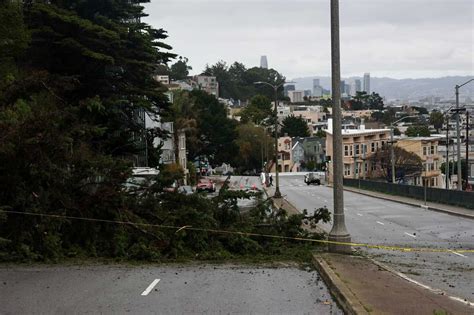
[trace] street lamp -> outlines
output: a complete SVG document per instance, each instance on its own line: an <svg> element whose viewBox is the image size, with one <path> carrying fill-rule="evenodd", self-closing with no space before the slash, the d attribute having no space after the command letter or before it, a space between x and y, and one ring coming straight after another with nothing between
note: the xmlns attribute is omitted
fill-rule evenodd
<svg viewBox="0 0 474 315"><path fill-rule="evenodd" d="M392 183L394 184L396 179L395 172L395 168L394 149L394 138L393 140L394 134L394 130L393 125L405 119L410 118L414 118L419 116L411 115L413 116L406 116L396 121L391 123L390 127L391 131L391 163L392 179Z"/></svg>
<svg viewBox="0 0 474 315"><path fill-rule="evenodd" d="M275 102L274 107L274 113L275 119L274 126L275 156L275 191L274 198L281 198L281 195L279 187L279 183L278 162L278 118L277 113L278 93L278 89L287 83L294 83L292 82L283 82L279 84L275 85L272 84L267 82L258 81L253 83L259 85L257 84L265 85L269 86L274 89Z"/></svg>
<svg viewBox="0 0 474 315"><path fill-rule="evenodd" d="M458 168L457 177L457 182L458 180L457 188L458 190L462 190L462 185L461 158L461 154L460 133L460 126L459 105L459 88L473 81L474 81L474 78L473 78L460 85L456 85L455 87L456 101L456 108L457 116L456 120L457 138L457 170Z"/></svg>
<svg viewBox="0 0 474 315"><path fill-rule="evenodd" d="M339 0L331 0L331 61L332 83L333 115L333 155L332 159L333 165L333 196L334 202L333 225L328 238L329 241L328 248L330 252L343 253L351 253L351 247L349 244L351 241L351 237L347 230L345 223L344 208L343 170L342 141L341 99L340 64L340 49L339 26Z"/></svg>

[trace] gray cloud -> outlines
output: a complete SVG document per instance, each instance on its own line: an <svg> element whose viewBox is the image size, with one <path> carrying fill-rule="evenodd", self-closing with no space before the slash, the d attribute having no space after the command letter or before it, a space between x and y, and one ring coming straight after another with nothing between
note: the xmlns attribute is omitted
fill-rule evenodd
<svg viewBox="0 0 474 315"><path fill-rule="evenodd" d="M174 52L188 57L196 73L202 71L207 63L212 64L221 59L231 63L239 60L250 67L258 64L260 55L267 55L270 66L285 74L288 78L315 75L328 75L330 71L330 55L329 0L268 0L264 1L212 0L159 0L146 5L146 11L150 16L144 20L157 28L165 28L171 37L166 41L174 47ZM474 38L474 0L407 0L403 1L381 0L340 0L341 36L341 68L344 76L348 76L371 72L373 76L387 76L399 78L473 74Z"/></svg>

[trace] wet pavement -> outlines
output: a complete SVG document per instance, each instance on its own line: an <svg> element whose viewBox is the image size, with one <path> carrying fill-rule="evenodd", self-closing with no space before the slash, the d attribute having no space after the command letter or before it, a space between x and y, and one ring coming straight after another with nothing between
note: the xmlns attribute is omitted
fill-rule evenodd
<svg viewBox="0 0 474 315"><path fill-rule="evenodd" d="M346 225L352 237L352 242L405 247L420 247L437 248L452 250L441 253L431 253L392 251L379 249L367 249L362 247L358 249L374 257L379 261L421 283L467 300L474 301L474 253L458 253L455 249L474 249L474 220L389 201L350 192L344 192L344 201ZM310 213L319 207L326 206L332 211L333 207L333 193L332 188L321 186L307 186L303 181L303 176L280 176L281 192L287 200L300 210L307 209ZM327 233L331 228L331 223L320 225Z"/></svg>
<svg viewBox="0 0 474 315"><path fill-rule="evenodd" d="M124 314L343 314L332 299L327 288L316 271L299 269L297 266L269 267L225 265L190 265L180 266L161 265L137 267L105 266L35 267L0 267L0 314Z"/></svg>

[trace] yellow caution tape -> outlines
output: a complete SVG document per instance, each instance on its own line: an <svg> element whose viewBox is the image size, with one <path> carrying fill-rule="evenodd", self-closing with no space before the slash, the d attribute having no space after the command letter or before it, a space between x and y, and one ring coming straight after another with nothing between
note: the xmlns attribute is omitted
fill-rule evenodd
<svg viewBox="0 0 474 315"><path fill-rule="evenodd" d="M145 223L138 223L127 221L119 221L102 219L78 217L72 216L48 214L14 211L4 210L0 210L0 212L15 214L35 216L63 219L67 219L118 224L129 225L158 228L175 229L177 233L183 230L205 232L220 234L230 234L246 236L251 236L277 239L303 241L308 242L327 244L342 245L356 247L362 247L374 249L379 249L395 251L410 252L441 253L474 253L474 249L451 249L439 248L407 247L395 246L379 245L362 243L342 242L296 237L292 237L268 234L263 234L247 232L223 230L200 228L193 227L189 225L185 225L180 227Z"/></svg>

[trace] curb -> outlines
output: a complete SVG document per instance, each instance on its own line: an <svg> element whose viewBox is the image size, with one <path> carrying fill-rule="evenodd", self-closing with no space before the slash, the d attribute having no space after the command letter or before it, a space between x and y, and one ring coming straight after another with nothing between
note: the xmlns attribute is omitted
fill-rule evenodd
<svg viewBox="0 0 474 315"><path fill-rule="evenodd" d="M364 308L357 298L336 274L327 263L324 259L313 254L313 262L317 270L324 281L328 287L329 290L337 302L344 312L346 314L356 315L357 314L369 314Z"/></svg>
<svg viewBox="0 0 474 315"><path fill-rule="evenodd" d="M445 213L452 215L453 215L470 219L474 219L474 215L466 214L453 211L445 209L429 206L425 206L418 203L409 202L390 198L390 197L379 196L377 195L373 195L369 193L359 191L356 189L348 188L344 187L344 190L376 198L399 203L416 207L421 207L428 210Z"/></svg>

